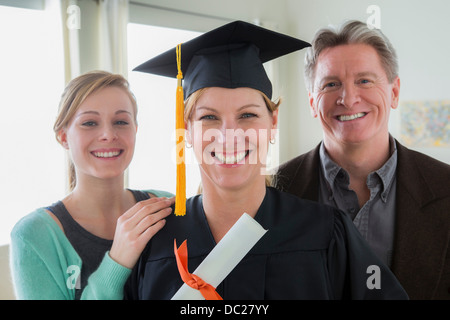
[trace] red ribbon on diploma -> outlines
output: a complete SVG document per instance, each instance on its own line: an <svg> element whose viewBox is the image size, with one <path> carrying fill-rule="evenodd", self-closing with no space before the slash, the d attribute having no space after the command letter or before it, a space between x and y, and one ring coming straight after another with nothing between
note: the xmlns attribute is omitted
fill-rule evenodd
<svg viewBox="0 0 450 320"><path fill-rule="evenodd" d="M184 241L181 246L177 250L176 242L176 238L174 241L174 250L178 268L181 277L184 283L185 283L190 287L194 289L199 290L203 297L207 300L223 300L221 296L217 293L215 288L211 285L204 281L199 277L194 274L189 274L187 266L188 259L187 246L187 240Z"/></svg>

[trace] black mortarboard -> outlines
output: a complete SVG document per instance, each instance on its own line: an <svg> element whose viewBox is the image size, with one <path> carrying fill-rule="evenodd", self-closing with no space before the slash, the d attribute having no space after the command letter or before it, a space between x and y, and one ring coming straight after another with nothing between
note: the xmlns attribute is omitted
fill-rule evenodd
<svg viewBox="0 0 450 320"><path fill-rule="evenodd" d="M186 198L185 181L184 140L184 122L184 97L188 98L193 92L206 87L216 87L231 88L248 87L262 91L270 100L272 96L272 86L263 67L263 63L309 46L307 42L248 23L240 21L236 21L213 30L163 53L138 66L134 70L178 79L176 106L177 154L177 178L175 208L175 215L184 215ZM184 90L181 84L184 74Z"/></svg>
<svg viewBox="0 0 450 320"><path fill-rule="evenodd" d="M248 87L260 90L271 99L272 93L272 86L264 70L263 63L311 45L301 40L248 23L241 21L235 21L208 32L181 45L181 70L184 76L184 97L188 97L192 93L204 87L223 87L227 88ZM176 55L176 47L151 59L135 68L134 71L138 71L175 78L178 74Z"/></svg>

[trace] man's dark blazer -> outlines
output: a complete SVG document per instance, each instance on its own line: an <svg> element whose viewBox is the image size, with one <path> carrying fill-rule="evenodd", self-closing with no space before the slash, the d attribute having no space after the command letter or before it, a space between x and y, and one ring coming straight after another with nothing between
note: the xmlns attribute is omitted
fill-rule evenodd
<svg viewBox="0 0 450 320"><path fill-rule="evenodd" d="M396 173L397 182L396 199L396 214L393 258L391 268L411 299L450 299L450 166L444 163L418 152L408 149L396 141L398 153L398 161ZM275 184L277 188L303 198L318 201L319 191L319 177L320 169L319 144L316 148L281 165L275 178Z"/></svg>

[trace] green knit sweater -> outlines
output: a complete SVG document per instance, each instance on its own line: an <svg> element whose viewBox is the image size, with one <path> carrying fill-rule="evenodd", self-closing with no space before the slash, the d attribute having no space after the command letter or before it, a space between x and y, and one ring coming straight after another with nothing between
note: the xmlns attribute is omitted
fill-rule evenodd
<svg viewBox="0 0 450 320"><path fill-rule="evenodd" d="M14 227L11 233L11 254L10 263L16 297L20 299L28 299L71 300L75 299L76 282L82 267L81 259L61 229L44 208L40 208L21 219ZM97 270L89 276L88 283L82 293L81 300L96 299L106 300L123 298L123 287L132 270L124 267L112 260L107 252ZM172 197L172 194L164 191L150 190L144 190L159 197Z"/></svg>

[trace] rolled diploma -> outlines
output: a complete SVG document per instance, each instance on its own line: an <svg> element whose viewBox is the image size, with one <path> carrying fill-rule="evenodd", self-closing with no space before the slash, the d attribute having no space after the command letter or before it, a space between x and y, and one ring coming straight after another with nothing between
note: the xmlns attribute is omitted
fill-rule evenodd
<svg viewBox="0 0 450 320"><path fill-rule="evenodd" d="M245 212L207 256L193 273L211 285L216 288L228 275L267 231L257 222ZM184 283L182 286L172 298L172 300L205 300L199 290L193 289Z"/></svg>

